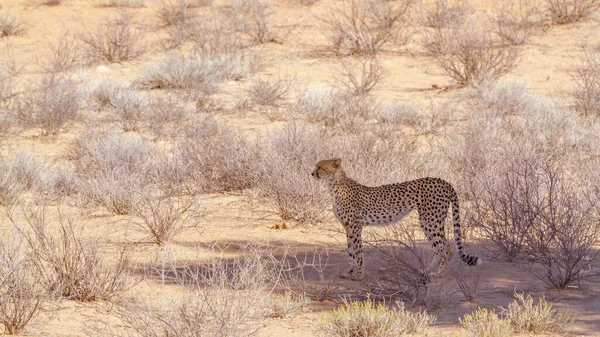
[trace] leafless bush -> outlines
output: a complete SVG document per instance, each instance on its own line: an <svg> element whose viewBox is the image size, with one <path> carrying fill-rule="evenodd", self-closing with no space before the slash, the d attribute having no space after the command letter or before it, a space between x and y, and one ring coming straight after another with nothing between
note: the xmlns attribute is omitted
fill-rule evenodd
<svg viewBox="0 0 600 337"><path fill-rule="evenodd" d="M116 17L104 20L102 24L98 25L95 32L89 32L77 35L77 38L81 41L84 57L91 62L121 62L133 60L139 58L145 51L145 47L143 43L144 33L139 22L136 22L134 16L127 11L121 10Z"/></svg>
<svg viewBox="0 0 600 337"><path fill-rule="evenodd" d="M73 171L64 167L52 168L48 173L44 183L47 188L54 193L57 197L71 196L77 193L79 184L78 178Z"/></svg>
<svg viewBox="0 0 600 337"><path fill-rule="evenodd" d="M365 233L365 243L374 248L376 254L380 255L380 258L386 261L376 279L368 280L366 287L372 295L391 298L401 298L412 305L418 302L427 303L431 285L430 277L427 272L426 252L419 245L419 228L411 226L386 228L383 232L374 232Z"/></svg>
<svg viewBox="0 0 600 337"><path fill-rule="evenodd" d="M535 29L541 26L543 20L540 9L541 3L536 0L512 0L508 1L495 1L495 10L490 16L495 32L503 42L513 45L522 45L528 42L534 33Z"/></svg>
<svg viewBox="0 0 600 337"><path fill-rule="evenodd" d="M571 74L573 82L573 87L571 94L575 101L575 108L582 113L587 115L600 113L600 58L599 54L584 50L584 55L581 60L581 65L574 70Z"/></svg>
<svg viewBox="0 0 600 337"><path fill-rule="evenodd" d="M130 172L137 172L146 170L149 163L149 159L154 156L152 147L150 142L137 135L133 134L105 133L91 131L82 135L74 141L69 152L69 158L75 165L76 172L85 175L90 175L100 171L109 171L117 168Z"/></svg>
<svg viewBox="0 0 600 337"><path fill-rule="evenodd" d="M251 102L251 103L261 105L278 106L285 100L287 95L290 91L295 82L294 79L290 79L289 77L280 77L274 80L264 80L258 79L252 83L250 87L247 90L247 94Z"/></svg>
<svg viewBox="0 0 600 337"><path fill-rule="evenodd" d="M454 277L457 284L461 292L464 296L466 301L471 302L475 301L480 280L480 274L477 272L472 272L466 267L462 264L458 264L451 267L451 272Z"/></svg>
<svg viewBox="0 0 600 337"><path fill-rule="evenodd" d="M24 151L18 151L15 157L9 159L5 158L0 158L0 169L2 173L0 176L0 206L4 208L6 215L11 216L13 207L17 204L22 193L40 185L41 183L41 175L45 170L45 165L38 159L34 157L32 153Z"/></svg>
<svg viewBox="0 0 600 337"><path fill-rule="evenodd" d="M251 44L261 44L273 42L278 43L282 43L284 39L290 30L273 24L271 17L274 12L269 0L245 0L247 1L234 0L232 4L230 12L226 12L226 16L232 25L233 31L240 33L248 39Z"/></svg>
<svg viewBox="0 0 600 337"><path fill-rule="evenodd" d="M424 26L436 29L449 28L456 25L462 25L466 18L475 12L475 9L468 1L464 0L457 1L450 4L448 0L438 0L430 6L425 7L424 18Z"/></svg>
<svg viewBox="0 0 600 337"><path fill-rule="evenodd" d="M56 43L51 41L47 42L47 53L45 53L45 57L41 62L41 66L44 71L50 73L64 72L69 71L81 65L83 60L82 59L80 41L75 37L63 32Z"/></svg>
<svg viewBox="0 0 600 337"><path fill-rule="evenodd" d="M542 266L543 271L538 271L533 267L530 272L550 286L561 290L574 283L578 283L591 277L600 274L600 270L593 266L599 253L595 248L599 240L600 228L595 210L600 200L596 194L595 187L587 184L581 185L572 181L568 174L556 164L552 166L548 166L540 168L530 166L530 170L534 170L540 181L539 185L534 191L534 207L528 212L534 215L530 229L526 234L527 252L534 265L538 264Z"/></svg>
<svg viewBox="0 0 600 337"><path fill-rule="evenodd" d="M269 301L269 284L278 284L280 279L285 276L285 251L282 258L276 257L274 248L255 245L241 245L242 256L228 257L224 256L224 251L227 247L212 246L213 253L210 262L200 262L190 265L178 265L174 260L166 261L156 271L162 279L184 287L184 295L161 300L160 307L150 306L144 303L141 305L132 303L114 313L121 319L126 330L140 336L222 336L231 337L252 335L260 328L264 313L264 301Z"/></svg>
<svg viewBox="0 0 600 337"><path fill-rule="evenodd" d="M91 245L83 240L81 229L75 224L73 219L65 219L63 214L59 214L59 220L58 235L50 234L47 229L48 223L46 210L33 210L27 215L26 219L29 229L24 226L20 229L34 254L36 267L42 276L38 281L50 292L62 297L85 302L97 300L110 300L119 295L131 286L131 280L125 273L129 263L127 254L125 250L119 250L114 267L107 267L96 245Z"/></svg>
<svg viewBox="0 0 600 337"><path fill-rule="evenodd" d="M188 0L161 0L159 7L156 9L159 19L164 26L176 25L194 17L197 14L190 10L194 7L192 1Z"/></svg>
<svg viewBox="0 0 600 337"><path fill-rule="evenodd" d="M112 214L119 215L127 215L131 213L135 205L149 193L150 187L147 185L148 177L139 172L129 172L125 170L116 168L109 171L100 171L92 175L80 177L79 192L86 202L92 205L103 207Z"/></svg>
<svg viewBox="0 0 600 337"><path fill-rule="evenodd" d="M373 57L361 58L356 61L343 60L342 63L343 70L341 74L335 76L337 87L351 95L363 95L367 94L379 84L383 77L384 69L377 58L372 56Z"/></svg>
<svg viewBox="0 0 600 337"><path fill-rule="evenodd" d="M459 86L480 85L485 82L491 82L495 81L515 68L519 59L519 50L514 47L497 43L484 22L469 21L469 23L459 27L454 27L440 31L442 35L439 38L432 53L436 58L437 66Z"/></svg>
<svg viewBox="0 0 600 337"><path fill-rule="evenodd" d="M182 198L172 198L160 196L146 196L141 200L136 203L133 213L142 220L133 222L148 234L149 238L158 245L163 245L171 240L174 236L183 231L197 226L198 211L194 199L186 200Z"/></svg>
<svg viewBox="0 0 600 337"><path fill-rule="evenodd" d="M78 191L88 203L104 207L113 214L129 214L133 209L134 205L150 192L154 188L150 184L153 178L152 172L153 164L149 158L154 158L153 150L148 142L135 135L107 134L89 133L76 140L70 151L70 158L74 163L76 173L80 175Z"/></svg>
<svg viewBox="0 0 600 337"><path fill-rule="evenodd" d="M183 57L176 55L163 59L147 67L145 71L135 81L138 86L145 89L160 89L165 88L180 89L187 91L195 92L196 96L200 94L205 95L210 95L216 92L219 88L220 83L227 79L238 78L238 76L243 76L246 70L244 61L239 57L233 54L217 55L212 55L206 54L189 57Z"/></svg>
<svg viewBox="0 0 600 337"><path fill-rule="evenodd" d="M352 55L361 54L376 54L386 43L395 38L399 29L403 29L407 24L407 16L412 0L405 0L397 2L392 2L377 0L362 1L354 0L344 0L332 8L332 12L320 18L329 31L328 38L334 50L339 54L348 54Z"/></svg>
<svg viewBox="0 0 600 337"><path fill-rule="evenodd" d="M555 24L566 24L580 21L587 18L600 9L600 1L596 0L546 0L546 12L551 21Z"/></svg>
<svg viewBox="0 0 600 337"><path fill-rule="evenodd" d="M531 163L542 158L528 158L524 160L517 160L508 164L508 168L495 178L483 181L479 187L475 184L469 186L473 199L472 208L475 213L471 219L471 224L480 229L485 237L493 243L496 256L500 256L509 261L513 262L523 257L528 234L531 230L536 213L531 212L534 208L535 198L533 194L540 182L537 180L536 172L532 171Z"/></svg>
<svg viewBox="0 0 600 337"><path fill-rule="evenodd" d="M41 79L33 91L24 95L18 102L17 111L17 117L24 126L42 128L42 135L56 135L76 119L81 103L81 94L75 82L69 79L51 74L46 76Z"/></svg>
<svg viewBox="0 0 600 337"><path fill-rule="evenodd" d="M23 34L27 29L25 24L22 20L20 16L13 10L9 8L4 9L0 8L0 38L5 37Z"/></svg>
<svg viewBox="0 0 600 337"><path fill-rule="evenodd" d="M109 110L119 121L123 131L137 131L139 128L144 116L143 116L149 104L149 103L137 90L128 88L120 88L114 91L110 98L110 106Z"/></svg>
<svg viewBox="0 0 600 337"><path fill-rule="evenodd" d="M41 310L41 306L43 302L47 297L46 291L39 282L40 275L35 267L35 256L30 252L26 252L22 244L17 242L6 242L1 245L0 252L0 322L4 327L4 333L10 335L20 335L31 321L35 320Z"/></svg>
<svg viewBox="0 0 600 337"><path fill-rule="evenodd" d="M362 131L362 126L366 121L375 117L378 104L373 98L368 95L356 95L349 93L336 91L325 88L316 88L312 89L305 89L298 94L295 101L288 112L293 119L298 119L312 123L320 123L327 129L335 133L342 132L353 134Z"/></svg>
<svg viewBox="0 0 600 337"><path fill-rule="evenodd" d="M260 160L260 153L257 145L247 139L234 129L220 125L216 120L209 118L199 120L199 121L187 127L184 138L179 143L174 153L179 165L183 166L187 182L191 183L190 190L204 193L219 191L240 190L254 186L256 181L256 171L253 166Z"/></svg>
<svg viewBox="0 0 600 337"><path fill-rule="evenodd" d="M173 137L179 134L184 127L184 123L192 111L185 106L177 96L173 95L164 95L162 94L155 97L151 97L143 118L146 128L159 138L164 137Z"/></svg>

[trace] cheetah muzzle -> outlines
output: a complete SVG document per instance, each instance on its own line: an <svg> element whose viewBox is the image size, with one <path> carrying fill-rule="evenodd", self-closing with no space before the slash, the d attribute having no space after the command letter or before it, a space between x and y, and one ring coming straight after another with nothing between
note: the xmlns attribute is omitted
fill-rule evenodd
<svg viewBox="0 0 600 337"><path fill-rule="evenodd" d="M348 254L348 262L350 269L342 278L363 279L362 227L370 225L386 226L396 223L410 212L416 209L419 214L420 226L428 240L434 248L434 257L426 272L434 272L438 275L443 275L452 252L445 237L444 222L451 204L454 229L454 239L460 258L470 266L481 264L481 258L464 254L460 228L459 205L456 193L451 184L441 179L428 177L404 182L374 187L365 186L346 176L342 168L340 159L320 160L311 175L317 179L326 181L333 200L333 212L346 231Z"/></svg>

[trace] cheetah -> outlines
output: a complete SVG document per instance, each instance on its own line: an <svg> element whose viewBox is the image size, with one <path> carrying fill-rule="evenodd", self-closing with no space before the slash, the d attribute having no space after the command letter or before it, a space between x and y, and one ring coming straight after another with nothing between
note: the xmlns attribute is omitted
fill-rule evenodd
<svg viewBox="0 0 600 337"><path fill-rule="evenodd" d="M421 228L434 249L434 257L426 272L432 272L437 268L437 275L443 274L447 265L447 261L451 256L451 249L445 237L444 221L451 203L452 209L455 242L459 256L469 266L480 264L482 259L464 253L461 238L458 200L455 190L451 184L441 179L428 177L404 182L374 187L365 186L346 176L342 168L340 159L320 160L311 175L315 178L326 181L333 200L333 212L345 229L347 239L349 272L340 277L362 280L363 273L362 228L367 225L384 226L396 223L414 209L418 210Z"/></svg>

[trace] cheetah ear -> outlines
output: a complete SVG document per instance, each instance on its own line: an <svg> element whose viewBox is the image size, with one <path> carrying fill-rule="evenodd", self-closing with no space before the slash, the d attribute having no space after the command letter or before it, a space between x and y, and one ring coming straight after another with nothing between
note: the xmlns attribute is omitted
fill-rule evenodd
<svg viewBox="0 0 600 337"><path fill-rule="evenodd" d="M333 159L333 167L338 168L342 167L341 166L341 159L337 158L335 159Z"/></svg>

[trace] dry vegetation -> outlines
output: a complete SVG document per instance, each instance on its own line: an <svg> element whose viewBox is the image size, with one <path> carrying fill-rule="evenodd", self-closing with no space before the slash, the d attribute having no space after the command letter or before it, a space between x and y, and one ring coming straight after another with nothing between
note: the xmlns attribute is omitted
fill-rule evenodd
<svg viewBox="0 0 600 337"><path fill-rule="evenodd" d="M393 0L280 1L145 0L42 1L30 8L12 1L0 9L0 140L0 320L6 334L47 335L65 311L75 335L180 336L314 335L323 336L393 336L455 330L467 336L508 336L514 333L586 333L600 328L587 295L598 290L600 271L600 187L599 178L600 42L595 33L600 2L593 0L429 1ZM335 224L326 188L309 177L316 161L331 157L343 158L347 172L361 183L376 185L435 175L452 182L459 194L463 233L470 247L490 264L469 269L452 260L448 274L436 279L424 272L433 253L411 215L398 227L365 229L368 277L362 282L340 281L337 275L346 259L341 228ZM66 14L63 26L39 11L69 12L81 9L82 19L73 22ZM77 310L91 309L95 316L88 325ZM39 31L53 26L46 40Z"/></svg>

